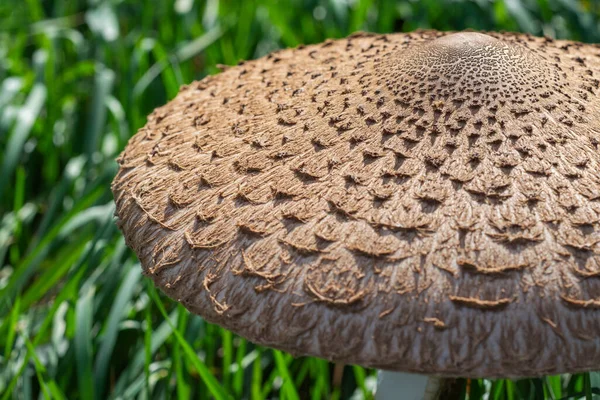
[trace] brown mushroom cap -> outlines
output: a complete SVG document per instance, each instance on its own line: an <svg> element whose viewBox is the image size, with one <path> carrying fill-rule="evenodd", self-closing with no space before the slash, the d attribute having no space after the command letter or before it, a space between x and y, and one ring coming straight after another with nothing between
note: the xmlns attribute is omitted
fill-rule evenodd
<svg viewBox="0 0 600 400"><path fill-rule="evenodd" d="M280 51L184 87L176 98L150 115L147 125L134 136L119 159L120 170L113 184L120 228L141 261L145 273L170 296L198 314L257 343L303 355L379 368L450 376L491 377L533 376L598 369L600 358L600 47L519 34L419 32L387 35L358 34L345 39Z"/></svg>

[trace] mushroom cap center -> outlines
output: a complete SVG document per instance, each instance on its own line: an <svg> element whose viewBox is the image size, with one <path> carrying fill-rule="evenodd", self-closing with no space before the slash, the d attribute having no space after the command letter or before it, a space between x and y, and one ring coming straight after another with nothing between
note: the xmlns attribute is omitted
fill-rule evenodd
<svg viewBox="0 0 600 400"><path fill-rule="evenodd" d="M445 52L452 57L466 57L478 52L486 52L491 53L496 49L507 47L507 44L486 34L474 32L461 32L444 36L427 43L425 47L441 52Z"/></svg>
<svg viewBox="0 0 600 400"><path fill-rule="evenodd" d="M498 40L488 35L477 33L457 33L438 38L417 48L408 54L405 66L414 68L422 73L426 72L430 79L436 74L446 78L453 78L457 80L468 78L496 78L500 79L511 76L524 76L531 70L542 72L543 63L534 57L532 53L523 48Z"/></svg>
<svg viewBox="0 0 600 400"><path fill-rule="evenodd" d="M470 32L465 32L447 35L392 54L377 67L381 75L386 77L386 86L402 99L412 103L416 96L449 100L470 100L484 104L499 101L524 103L541 99L564 85L559 75L544 58L522 45L505 42L485 34Z"/></svg>

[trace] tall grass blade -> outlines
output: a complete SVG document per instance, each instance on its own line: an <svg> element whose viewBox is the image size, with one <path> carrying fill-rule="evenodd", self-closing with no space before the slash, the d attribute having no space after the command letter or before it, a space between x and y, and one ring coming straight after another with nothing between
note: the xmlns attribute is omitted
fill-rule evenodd
<svg viewBox="0 0 600 400"><path fill-rule="evenodd" d="M283 380L283 384L282 388L285 394L287 399L292 400L301 400L296 389L293 384L293 381L290 374L287 363L284 357L283 353L277 350L273 350L273 353L278 372Z"/></svg>
<svg viewBox="0 0 600 400"><path fill-rule="evenodd" d="M100 399L104 398L104 393L107 387L106 380L109 365L116 341L120 322L124 316L123 314L126 305L130 300L133 294L133 288L139 282L140 276L140 270L136 264L129 271L125 277L117 293L105 325L105 329L97 355L94 366L94 379L96 383L96 398Z"/></svg>
<svg viewBox="0 0 600 400"><path fill-rule="evenodd" d="M79 391L80 395L91 400L94 398L94 378L92 370L92 354L93 350L92 343L92 326L94 314L93 304L94 298L94 287L89 287L82 295L82 297L77 301L76 308L75 352L75 358Z"/></svg>
<svg viewBox="0 0 600 400"><path fill-rule="evenodd" d="M212 395L218 400L230 399L229 395L219 383L204 364L197 356L170 319L169 318L154 288L150 285L150 292L152 299L171 328L172 331L188 359L196 369Z"/></svg>
<svg viewBox="0 0 600 400"><path fill-rule="evenodd" d="M169 64L169 60L171 57L178 62L182 62L187 60L198 54L208 46L216 41L224 32L222 28L218 26L203 35L184 45L173 53L171 56L166 56L153 65L148 70L138 81L133 88L132 95L136 98L142 95L155 78L159 76L162 72Z"/></svg>
<svg viewBox="0 0 600 400"><path fill-rule="evenodd" d="M33 126L41 111L47 96L46 87L40 83L35 83L25 103L19 110L16 123L6 147L3 151L3 162L0 171L0 199L4 196L4 193L11 180L10 178L16 166L23 151L24 145L32 130Z"/></svg>

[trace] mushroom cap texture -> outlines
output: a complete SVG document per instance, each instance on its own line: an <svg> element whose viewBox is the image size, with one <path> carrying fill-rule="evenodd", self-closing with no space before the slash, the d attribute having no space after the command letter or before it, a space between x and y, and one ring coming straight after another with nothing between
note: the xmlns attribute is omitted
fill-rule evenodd
<svg viewBox="0 0 600 400"><path fill-rule="evenodd" d="M278 51L183 87L175 99L154 111L120 156L120 169L113 183L119 227L140 259L144 271L162 290L192 311L259 344L345 363L444 376L493 377L535 376L600 368L600 46L519 34L419 32L383 35L359 33L345 39Z"/></svg>

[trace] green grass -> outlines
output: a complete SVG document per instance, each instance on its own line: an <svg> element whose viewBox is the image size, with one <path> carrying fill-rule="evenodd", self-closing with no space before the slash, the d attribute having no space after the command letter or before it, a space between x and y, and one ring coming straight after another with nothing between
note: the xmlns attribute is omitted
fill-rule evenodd
<svg viewBox="0 0 600 400"><path fill-rule="evenodd" d="M342 379L335 379L336 367L320 359L300 358L256 346L193 315L155 290L141 275L139 265L114 225L110 183L116 171L115 157L153 109L174 97L180 85L218 71L217 64L236 64L239 60L259 57L277 48L321 41L327 37L342 37L358 29L381 32L406 31L418 28L512 30L600 43L600 1L550 0L451 0L401 1L397 0L313 1L274 1L226 0L222 1L96 0L3 0L0 4L0 399L56 398L61 399L149 398L351 399L370 398L375 372L352 366L344 366ZM592 373L516 381L458 380L462 399L590 399L600 386L600 374Z"/></svg>

